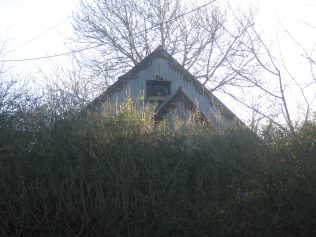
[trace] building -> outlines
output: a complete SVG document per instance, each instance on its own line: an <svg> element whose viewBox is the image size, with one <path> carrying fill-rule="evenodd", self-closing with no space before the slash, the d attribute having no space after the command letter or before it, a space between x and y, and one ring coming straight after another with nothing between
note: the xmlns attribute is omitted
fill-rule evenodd
<svg viewBox="0 0 316 237"><path fill-rule="evenodd" d="M133 68L123 75L119 77L117 81L106 89L107 90L94 100L90 105L101 113L103 103L108 102L112 104L116 104L124 101L129 96L136 105L141 100L146 103L156 104L154 117L157 122L165 118L169 119L175 114L184 119L191 114L198 112L200 118L209 122L213 127L227 125L232 125L241 121L228 108L207 89L191 74L185 69L165 50L160 46L146 57Z"/></svg>

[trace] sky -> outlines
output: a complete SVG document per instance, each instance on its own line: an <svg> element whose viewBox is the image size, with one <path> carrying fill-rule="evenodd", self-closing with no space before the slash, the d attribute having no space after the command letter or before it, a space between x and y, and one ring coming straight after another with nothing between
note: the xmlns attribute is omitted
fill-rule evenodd
<svg viewBox="0 0 316 237"><path fill-rule="evenodd" d="M73 0L0 0L0 37L6 41L5 46L5 59L19 59L39 57L49 55L66 52L67 48L65 46L65 39L71 35L71 30L72 30L69 18L76 9L79 1ZM47 63L47 60L38 60L31 62L17 62L12 65L21 69L31 68L35 65L39 65Z"/></svg>
<svg viewBox="0 0 316 237"><path fill-rule="evenodd" d="M0 41L6 40L4 53L0 59L10 60L35 58L69 52L69 48L65 44L66 38L71 36L72 32L70 17L79 8L79 0L0 0ZM259 28L264 34L267 40L274 45L274 49L284 57L290 67L296 71L300 71L300 65L297 60L300 53L292 49L297 48L289 38L286 31L293 35L297 41L306 47L306 51L310 51L315 47L316 41L316 0L231 0L230 3L234 6L240 6L242 10L251 7L257 8L256 23ZM38 67L48 67L50 60L35 60L33 61L11 62L9 63L16 71L29 72ZM62 61L62 56L55 59Z"/></svg>
<svg viewBox="0 0 316 237"><path fill-rule="evenodd" d="M69 19L71 15L78 7L78 0L0 0L0 37L6 40L6 59L15 59L32 58L61 53L66 52L67 48L64 42L67 37L71 35L71 26ZM282 27L279 22L291 33L298 37L300 41L309 47L314 44L315 37L310 37L306 32L314 27L316 31L316 1L314 0L232 0L230 4L239 6L246 9L251 5L258 8L257 23L275 41L281 42L284 36ZM39 65L39 59L35 62Z"/></svg>

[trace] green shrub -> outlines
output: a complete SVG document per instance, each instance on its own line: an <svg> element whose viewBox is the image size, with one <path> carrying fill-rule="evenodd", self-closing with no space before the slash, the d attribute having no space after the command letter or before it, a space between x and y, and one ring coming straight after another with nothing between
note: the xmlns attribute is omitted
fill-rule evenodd
<svg viewBox="0 0 316 237"><path fill-rule="evenodd" d="M238 128L217 132L197 123L184 128L183 124L171 132L164 124L155 124L152 120L152 111L145 109L140 114L128 100L116 113L106 112L102 117L90 114L87 118L76 113L50 118L44 110L31 111L8 118L0 118L1 139L0 146L0 236L311 236L315 235L316 212L315 143L315 127L314 123L301 129L298 138L278 137L271 146L246 129Z"/></svg>

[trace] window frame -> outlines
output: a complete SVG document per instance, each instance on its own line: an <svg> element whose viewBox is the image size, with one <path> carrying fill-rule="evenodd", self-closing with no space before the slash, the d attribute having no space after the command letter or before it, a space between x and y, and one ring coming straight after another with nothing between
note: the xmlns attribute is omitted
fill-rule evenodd
<svg viewBox="0 0 316 237"><path fill-rule="evenodd" d="M167 80L146 80L146 88L145 92L146 96L146 99L152 101L159 101L166 100L171 94L171 81ZM168 90L166 94L162 95L154 95L149 93L149 86L156 86L154 85L159 86L165 86L167 90Z"/></svg>

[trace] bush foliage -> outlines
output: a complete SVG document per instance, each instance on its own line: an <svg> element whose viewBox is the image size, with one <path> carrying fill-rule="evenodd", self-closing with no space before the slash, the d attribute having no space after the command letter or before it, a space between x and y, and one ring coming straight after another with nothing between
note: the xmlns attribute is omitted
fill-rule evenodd
<svg viewBox="0 0 316 237"><path fill-rule="evenodd" d="M239 128L215 131L200 124L189 125L183 124L175 129L168 129L163 123L155 124L149 111L138 112L128 101L115 113L105 113L102 117L91 114L87 117L80 114L54 115L53 119L45 109L39 109L0 116L0 236L316 236L316 125L312 123L303 126L298 132L296 137L278 136L274 139L261 139L247 129Z"/></svg>

